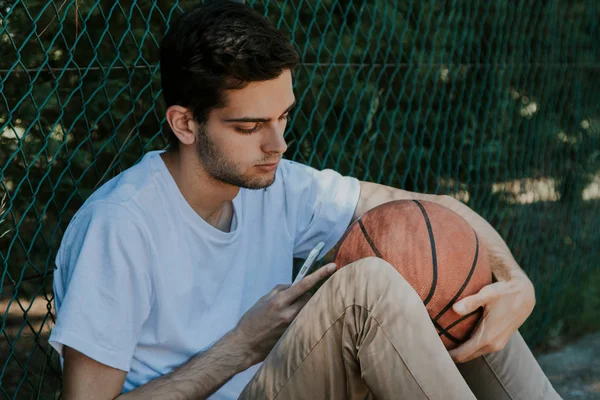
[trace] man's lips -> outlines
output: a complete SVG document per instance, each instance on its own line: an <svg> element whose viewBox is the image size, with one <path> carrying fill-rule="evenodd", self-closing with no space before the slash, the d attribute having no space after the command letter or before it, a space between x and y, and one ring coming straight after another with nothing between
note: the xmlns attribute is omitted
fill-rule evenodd
<svg viewBox="0 0 600 400"><path fill-rule="evenodd" d="M264 164L260 164L256 166L274 166L278 164L280 162L278 161L276 162L275 162Z"/></svg>
<svg viewBox="0 0 600 400"><path fill-rule="evenodd" d="M275 162L277 163L264 164L260 164L256 166L258 168L263 171L268 172L274 171L277 167L279 163L280 162Z"/></svg>

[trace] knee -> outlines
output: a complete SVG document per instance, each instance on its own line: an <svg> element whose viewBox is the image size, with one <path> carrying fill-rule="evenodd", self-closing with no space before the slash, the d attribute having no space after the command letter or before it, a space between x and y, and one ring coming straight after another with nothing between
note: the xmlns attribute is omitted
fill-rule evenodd
<svg viewBox="0 0 600 400"><path fill-rule="evenodd" d="M356 276L354 280L362 281L379 282L384 283L390 279L394 279L399 273L392 265L382 258L372 256L361 259L346 266L339 271L340 272L345 270L350 274Z"/></svg>
<svg viewBox="0 0 600 400"><path fill-rule="evenodd" d="M385 260L381 258L372 256L364 258L348 265L343 269L353 270L354 274L359 276L357 277L363 281L368 279L371 282L385 282L393 276L399 275L398 271L389 263Z"/></svg>
<svg viewBox="0 0 600 400"><path fill-rule="evenodd" d="M375 256L370 256L361 259L349 265L355 264L359 264L363 266L363 268L369 269L384 268L390 269L388 268L394 269L393 266L383 259Z"/></svg>
<svg viewBox="0 0 600 400"><path fill-rule="evenodd" d="M340 274L340 278L344 279L346 288L353 288L355 292L362 292L370 296L378 297L382 295L395 297L400 299L403 303L418 304L422 305L422 300L416 291L392 265L383 259L376 257L367 257L341 268L336 274Z"/></svg>

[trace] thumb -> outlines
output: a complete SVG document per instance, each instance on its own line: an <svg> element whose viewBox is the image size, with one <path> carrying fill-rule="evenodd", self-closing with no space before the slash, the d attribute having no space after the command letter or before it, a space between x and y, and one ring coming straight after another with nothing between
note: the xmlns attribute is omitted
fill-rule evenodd
<svg viewBox="0 0 600 400"><path fill-rule="evenodd" d="M453 304L453 310L460 315L465 315L472 312L499 297L503 292L501 291L498 283L494 283L483 287L479 292L473 295L465 297Z"/></svg>
<svg viewBox="0 0 600 400"><path fill-rule="evenodd" d="M455 312L460 315L464 315L468 314L483 305L483 297L476 294L471 296L466 297L454 303L452 307Z"/></svg>

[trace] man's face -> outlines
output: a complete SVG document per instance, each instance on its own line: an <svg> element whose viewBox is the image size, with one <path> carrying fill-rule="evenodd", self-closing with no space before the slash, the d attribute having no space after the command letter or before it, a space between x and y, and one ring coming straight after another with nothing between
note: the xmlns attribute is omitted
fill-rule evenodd
<svg viewBox="0 0 600 400"><path fill-rule="evenodd" d="M214 110L210 113L206 124L198 134L197 149L199 160L207 172L215 179L235 186L253 189L266 188L274 183L277 165L268 167L259 165L278 163L288 147L283 137L289 112L295 103L295 99L292 88L292 80L290 70L285 70L279 78L263 82L253 82L243 89L226 92L227 107Z"/></svg>

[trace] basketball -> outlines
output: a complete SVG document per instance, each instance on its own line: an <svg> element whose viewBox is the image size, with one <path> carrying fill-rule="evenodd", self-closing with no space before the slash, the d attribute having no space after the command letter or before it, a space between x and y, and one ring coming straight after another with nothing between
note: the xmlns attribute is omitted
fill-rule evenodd
<svg viewBox="0 0 600 400"><path fill-rule="evenodd" d="M492 282L492 273L488 253L469 223L460 216L447 208L432 202L411 200L401 200L386 203L374 208L350 225L341 240L334 260L338 269L366 257L375 256L383 259L392 265L411 285L420 296L443 343L448 350L455 348L469 338L482 315L482 308L462 317L453 311L452 305L463 298L475 294L482 288Z"/></svg>

